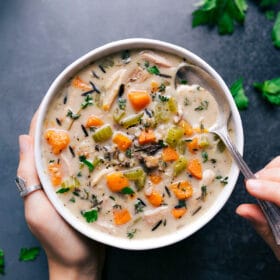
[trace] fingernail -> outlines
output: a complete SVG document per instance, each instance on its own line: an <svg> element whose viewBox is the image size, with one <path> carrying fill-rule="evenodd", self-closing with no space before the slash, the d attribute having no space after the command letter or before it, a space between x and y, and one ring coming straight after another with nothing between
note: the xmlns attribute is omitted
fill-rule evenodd
<svg viewBox="0 0 280 280"><path fill-rule="evenodd" d="M247 181L246 184L247 188L252 192L258 193L262 191L262 185L260 181L258 180L251 179Z"/></svg>
<svg viewBox="0 0 280 280"><path fill-rule="evenodd" d="M28 153L30 148L29 136L27 135L20 135L19 138L19 142L20 152L26 154L24 153Z"/></svg>

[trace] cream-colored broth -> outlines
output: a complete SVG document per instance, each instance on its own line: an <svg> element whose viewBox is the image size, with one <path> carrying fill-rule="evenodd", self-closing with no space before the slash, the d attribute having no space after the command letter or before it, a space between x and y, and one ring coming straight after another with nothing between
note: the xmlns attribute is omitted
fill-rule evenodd
<svg viewBox="0 0 280 280"><path fill-rule="evenodd" d="M97 220L87 224L108 233L125 238L147 238L167 234L199 218L215 201L220 193L226 185L227 178L231 165L231 159L226 151L220 151L220 140L205 130L213 125L217 119L218 109L217 104L211 94L199 86L180 85L176 90L174 86L174 75L182 59L172 55L159 52L155 54L149 51L131 51L129 61L123 61L119 53L109 57L109 61L115 61L113 65L100 68L100 64L104 64L104 60L93 63L76 75L89 86L90 80L100 92L89 93L94 103L81 110L81 105L85 100L84 89L73 86L72 80L65 86L53 101L47 113L44 127L45 131L52 130L66 130L70 137L70 144L55 156L46 138L42 137L43 153L47 173L49 163L59 163L60 172L62 176L62 183L53 188L57 191L70 185L69 191L57 194L64 204L77 218L87 222L83 215L84 211L96 210L98 214ZM180 120L186 120L196 129L194 135L181 137L186 143L196 137L200 142L206 139L209 145L191 153L186 146L186 152L180 154L178 146L176 148L178 154L189 160L198 159L202 165L203 179L198 179L191 175L186 169L175 178L173 176L174 162L162 162L162 148L151 156L159 161L159 166L152 170L144 170L148 175L143 190L137 190L135 182L131 180L129 186L135 193L131 195L113 192L107 186L106 175L116 171L124 171L141 166L138 156L147 157L145 153L136 151L140 146L137 140L139 135L143 129L143 124L151 126L151 119L149 115L156 111L156 105L165 106L165 101L160 100L162 96L176 100L177 108L176 112L165 112L169 121L152 124L157 141L161 140L165 143L167 132L172 126L179 126ZM141 124L126 129L114 120L113 115L119 106L118 101L118 92L121 84L124 84L124 92L121 98L127 99L125 111L126 117L137 113L132 106L127 98L129 92L139 90L148 92L151 97L151 102L145 109L139 111L143 113ZM88 118L92 114L99 118L106 124L110 124L114 132L119 131L126 134L132 141L132 157L128 157L126 151L120 151L110 139L96 144L92 137L94 129L85 128L87 136L80 125L85 125ZM173 182L187 181L192 185L193 195L185 201L187 211L181 218L175 219L172 214L172 209L180 203L178 199L169 187ZM115 225L113 212L117 207L129 210L131 218L128 222L122 225ZM151 189L161 194L163 198L162 204L156 207L151 204L148 199ZM90 163L97 158L102 161L92 172L78 157L84 155ZM158 172L163 180L157 184L152 184L148 173ZM165 89L161 92L151 88L155 81L158 85L165 84ZM148 69L154 66L165 76L149 73ZM69 110L80 115L75 121L67 115ZM136 213L135 204L141 204L141 200L145 205L140 213ZM207 189L207 195L202 197L202 187ZM109 104L109 111L104 105ZM110 153L110 159L106 158Z"/></svg>

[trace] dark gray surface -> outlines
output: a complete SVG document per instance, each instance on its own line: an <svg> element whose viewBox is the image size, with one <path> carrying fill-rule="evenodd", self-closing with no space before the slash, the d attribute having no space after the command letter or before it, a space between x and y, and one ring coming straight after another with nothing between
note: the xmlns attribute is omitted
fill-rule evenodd
<svg viewBox="0 0 280 280"><path fill-rule="evenodd" d="M132 37L142 37L159 39L180 45L198 54L217 70L229 85L242 75L245 79L245 85L250 101L249 109L241 113L245 135L245 159L254 170L258 169L279 153L280 149L279 121L280 117L280 110L267 104L252 88L252 83L279 76L280 62L280 51L275 50L271 43L270 34L272 23L266 19L250 1L245 28L239 27L233 36L219 37L216 32L205 27L191 29L191 13L197 0L154 0L121 0L117 1L95 0L72 1L62 0L6 1L0 0L0 74L1 118L0 167L1 173L0 212L1 216L0 231L0 247L6 251L6 276L0 278L7 279L48 279L46 259L43 250L36 262L20 263L18 259L19 248L39 245L26 226L23 211L23 205L13 182L16 172L18 157L17 135L27 132L31 117L54 78L70 63L80 56L92 49L110 41ZM208 225L188 239L167 248L143 252L133 252L108 248L104 275L104 279L204 279L216 279L280 279L280 266L268 248L247 223L235 215L235 208L242 202L253 201L245 192L241 177L232 196L223 209Z"/></svg>

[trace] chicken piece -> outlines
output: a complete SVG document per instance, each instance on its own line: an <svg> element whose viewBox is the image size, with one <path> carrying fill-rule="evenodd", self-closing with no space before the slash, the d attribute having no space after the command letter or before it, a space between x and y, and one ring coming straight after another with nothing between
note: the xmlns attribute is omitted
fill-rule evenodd
<svg viewBox="0 0 280 280"><path fill-rule="evenodd" d="M116 227L113 225L105 221L103 221L99 219L95 222L95 226L96 225L104 232L108 233L112 235L115 235L116 233Z"/></svg>
<svg viewBox="0 0 280 280"><path fill-rule="evenodd" d="M94 146L93 146L91 141L89 139L85 139L87 140L82 141L77 147L76 151L78 156L85 155L83 156L89 157L93 152L94 154Z"/></svg>
<svg viewBox="0 0 280 280"><path fill-rule="evenodd" d="M108 111L109 111L112 105L118 94L120 86L124 83L124 78L126 74L127 70L125 69L120 69L120 70L114 73L109 81L106 85L105 87L106 91L103 102L103 107L102 105L103 110Z"/></svg>
<svg viewBox="0 0 280 280"><path fill-rule="evenodd" d="M141 54L142 59L143 59L147 61L155 64L162 67L168 68L172 67L172 64L165 58L151 51L142 51Z"/></svg>
<svg viewBox="0 0 280 280"><path fill-rule="evenodd" d="M207 186L208 185L212 183L215 178L216 174L210 169L206 169L205 171L204 169L202 180L201 184L202 182L202 184Z"/></svg>
<svg viewBox="0 0 280 280"><path fill-rule="evenodd" d="M65 153L66 152L62 152L60 157L61 159L62 172L64 175L64 177L70 177L75 175L74 171L70 162L70 160Z"/></svg>
<svg viewBox="0 0 280 280"><path fill-rule="evenodd" d="M153 156L147 156L143 157L143 158L145 165L148 169L152 169L158 167L159 165L159 157Z"/></svg>
<svg viewBox="0 0 280 280"><path fill-rule="evenodd" d="M140 67L138 66L129 73L127 81L128 80L130 82L134 82L136 81L140 83L144 82L146 80L150 77L150 74L146 71L145 71Z"/></svg>
<svg viewBox="0 0 280 280"><path fill-rule="evenodd" d="M168 212L169 212L168 207L169 206L162 206L155 209L149 210L144 211L144 214L143 214L145 222L149 224L149 225L153 225L167 216Z"/></svg>
<svg viewBox="0 0 280 280"><path fill-rule="evenodd" d="M107 169L103 169L98 172L95 175L94 173L94 177L91 182L91 186L94 187L96 186L103 177L104 176L114 171L114 169L113 168L109 168ZM104 187L102 186L101 186L102 188Z"/></svg>

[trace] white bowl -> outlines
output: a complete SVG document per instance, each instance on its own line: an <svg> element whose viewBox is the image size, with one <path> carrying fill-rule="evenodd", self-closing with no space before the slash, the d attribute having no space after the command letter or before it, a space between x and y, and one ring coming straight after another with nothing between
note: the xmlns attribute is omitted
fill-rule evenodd
<svg viewBox="0 0 280 280"><path fill-rule="evenodd" d="M159 237L144 239L127 239L113 236L100 231L91 227L77 218L66 208L56 194L47 174L45 172L42 158L41 143L43 132L43 124L47 109L51 101L67 81L86 66L102 57L127 49L154 49L170 53L186 59L208 71L220 84L224 91L231 107L233 124L235 135L234 141L240 153L243 153L243 143L244 141L242 125L239 113L235 105L234 101L228 88L218 73L203 60L199 57L191 52L181 47L168 43L156 40L137 38L122 40L110 43L91 51L75 61L59 74L48 90L42 102L39 113L37 122L35 138L35 160L38 173L45 192L51 202L62 217L72 226L77 230L86 236L97 241L116 247L125 249L138 250L157 248L172 244L188 237L197 231L209 222L222 208L230 196L235 186L239 174L239 170L234 162L230 171L228 184L219 195L217 200L211 206L211 207L196 220L172 233Z"/></svg>

